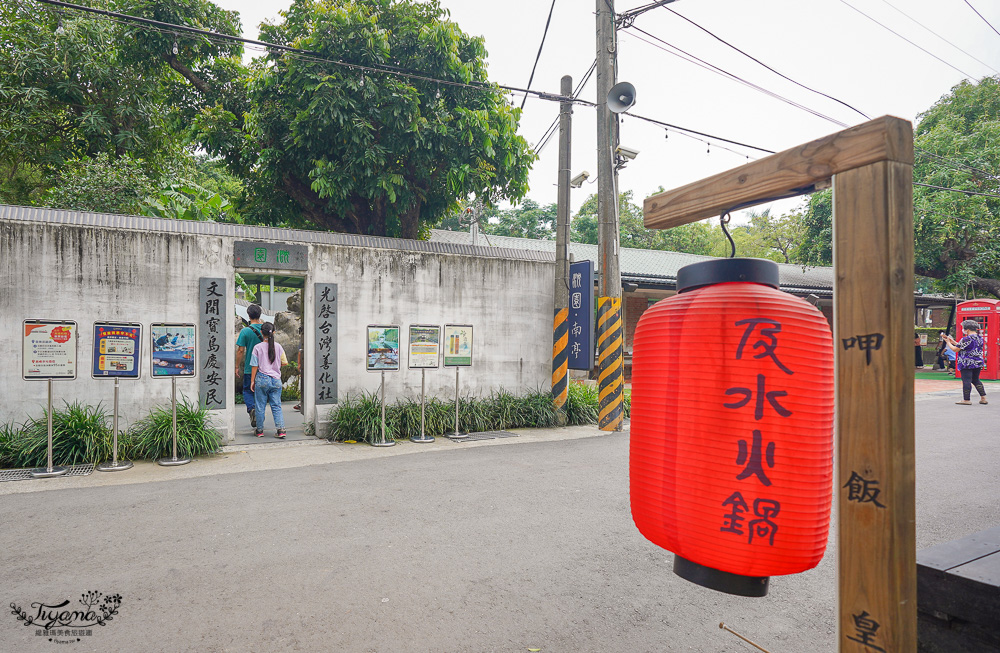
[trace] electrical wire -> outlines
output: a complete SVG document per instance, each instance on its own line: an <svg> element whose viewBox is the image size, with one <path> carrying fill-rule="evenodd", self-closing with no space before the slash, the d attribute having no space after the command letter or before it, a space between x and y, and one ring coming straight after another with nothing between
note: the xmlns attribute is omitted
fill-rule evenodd
<svg viewBox="0 0 1000 653"><path fill-rule="evenodd" d="M856 7L845 0L840 0L840 2L893 34L909 43L935 59L960 73L966 77L980 81L976 77L965 72L929 51L885 25Z"/></svg>
<svg viewBox="0 0 1000 653"><path fill-rule="evenodd" d="M996 73L1000 74L1000 70L995 69L989 64L981 60L970 53L917 20L887 0L882 0L882 2L890 7L922 28L974 60Z"/></svg>
<svg viewBox="0 0 1000 653"><path fill-rule="evenodd" d="M542 151L549 141L556 130L559 120L558 114L543 135L537 142L540 143L533 149L536 155ZM596 69L596 58L573 92L573 98L578 97Z"/></svg>
<svg viewBox="0 0 1000 653"><path fill-rule="evenodd" d="M697 57L634 25L631 29L637 31L658 42L654 43L628 32L631 37L648 44L693 64L730 79L750 88L837 125L846 129L849 125L796 102L779 94L764 88Z"/></svg>
<svg viewBox="0 0 1000 653"><path fill-rule="evenodd" d="M544 45L551 21L556 1L557 0L552 0L552 1L539 47L528 81L527 88L530 88ZM522 101L521 107L522 111L529 95L525 94Z"/></svg>
<svg viewBox="0 0 1000 653"><path fill-rule="evenodd" d="M769 154L774 154L775 151L762 148L737 141L693 130L636 114L625 112L623 115L638 119L683 133L685 132L698 135L712 140L725 142L730 144L755 150Z"/></svg>
<svg viewBox="0 0 1000 653"><path fill-rule="evenodd" d="M967 164L961 161L938 155L918 147L915 147L915 153L924 156L952 163L957 167L950 167L954 170L964 172L974 172L984 176L989 179L1000 181L1000 177L995 176L991 173Z"/></svg>
<svg viewBox="0 0 1000 653"><path fill-rule="evenodd" d="M837 98L805 85L789 77L720 37L701 25L687 17L664 5L660 5L666 10L689 23L725 45L782 78L804 89L838 103L868 119L871 119L868 115L851 105Z"/></svg>
<svg viewBox="0 0 1000 653"><path fill-rule="evenodd" d="M918 186L930 188L938 190L950 191L972 196L982 196L1000 199L1000 195L991 193L984 193L964 190L928 184L916 182L912 182L914 186Z"/></svg>
<svg viewBox="0 0 1000 653"><path fill-rule="evenodd" d="M1000 36L1000 32L973 6L969 0L965 0L965 2L985 23L996 33Z"/></svg>

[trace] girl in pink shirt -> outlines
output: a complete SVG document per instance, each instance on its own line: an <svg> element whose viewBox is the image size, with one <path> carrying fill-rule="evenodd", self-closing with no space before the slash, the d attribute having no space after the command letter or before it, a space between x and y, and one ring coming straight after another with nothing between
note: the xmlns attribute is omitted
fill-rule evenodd
<svg viewBox="0 0 1000 653"><path fill-rule="evenodd" d="M265 417L265 406L270 405L276 428L276 438L283 439L286 435L281 404L281 366L288 363L282 346L274 341L274 324L265 322L260 329L264 340L253 348L251 358L251 389L254 393L257 419L255 433L258 438L263 436Z"/></svg>

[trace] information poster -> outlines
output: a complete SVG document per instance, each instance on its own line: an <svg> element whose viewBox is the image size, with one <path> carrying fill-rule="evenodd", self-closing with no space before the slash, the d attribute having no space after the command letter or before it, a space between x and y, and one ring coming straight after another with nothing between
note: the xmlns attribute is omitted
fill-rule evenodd
<svg viewBox="0 0 1000 653"><path fill-rule="evenodd" d="M138 378L140 374L141 334L141 325L133 323L98 322L94 324L94 343L92 377L97 378Z"/></svg>
<svg viewBox="0 0 1000 653"><path fill-rule="evenodd" d="M444 366L472 366L473 330L472 325L445 325L443 342L444 348Z"/></svg>
<svg viewBox="0 0 1000 653"><path fill-rule="evenodd" d="M26 380L75 379L77 368L77 322L66 321L25 320L23 324L22 357L22 378Z"/></svg>
<svg viewBox="0 0 1000 653"><path fill-rule="evenodd" d="M183 376L195 376L195 350L196 344L194 324L154 324L150 326L151 336L151 348L152 356L151 375L156 378Z"/></svg>
<svg viewBox="0 0 1000 653"><path fill-rule="evenodd" d="M440 353L440 327L436 325L410 325L409 329L408 356L408 367L413 368L438 368Z"/></svg>
<svg viewBox="0 0 1000 653"><path fill-rule="evenodd" d="M399 334L400 330L398 326L368 325L367 330L367 348L366 367L367 371L397 371L399 367Z"/></svg>

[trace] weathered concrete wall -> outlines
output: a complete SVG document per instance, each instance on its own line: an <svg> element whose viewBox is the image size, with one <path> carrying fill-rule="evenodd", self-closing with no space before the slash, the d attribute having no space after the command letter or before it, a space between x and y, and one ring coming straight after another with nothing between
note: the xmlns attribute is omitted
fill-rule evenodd
<svg viewBox="0 0 1000 653"><path fill-rule="evenodd" d="M150 377L149 324L163 322L198 322L198 294L200 277L221 277L227 282L227 314L233 316L234 243L238 240L268 240L249 227L246 235L213 235L173 232L169 229L125 229L14 219L0 210L0 331L4 350L14 355L0 370L4 393L0 403L0 421L22 421L31 416L41 416L46 398L46 382L21 379L21 325L24 319L73 320L78 323L78 379L54 383L54 402L75 401L113 403L113 382L91 378L94 321L140 322L143 326L141 379L120 381L121 415L127 424L147 414L151 406L169 404L171 382ZM420 394L421 370L407 370L406 329L409 324L474 324L474 366L460 370L462 393L482 394L501 386L513 391L546 387L550 376L552 292L552 262L310 243L306 276L304 340L307 352L314 351L315 283L338 283L338 395L378 390L380 376L365 371L366 327L370 324L398 324L401 329L401 371L386 373L387 400ZM307 418L323 423L331 406L315 406L313 399L313 355L304 356L304 406ZM454 395L455 373L451 367L427 371L427 394L446 398ZM230 437L235 423L234 378L230 376L227 409L212 412L214 423ZM180 378L178 392L197 399L198 379ZM227 370L234 370L235 334L227 333ZM281 242L297 242L293 231L283 231Z"/></svg>

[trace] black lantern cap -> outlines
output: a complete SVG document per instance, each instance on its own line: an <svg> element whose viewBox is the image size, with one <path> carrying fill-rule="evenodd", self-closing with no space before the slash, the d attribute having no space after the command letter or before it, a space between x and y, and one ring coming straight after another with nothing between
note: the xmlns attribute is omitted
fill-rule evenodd
<svg viewBox="0 0 1000 653"><path fill-rule="evenodd" d="M777 263L769 260L752 258L724 258L690 264L679 269L677 276L677 291L682 292L713 284L728 282L746 282L763 284L779 289L779 269Z"/></svg>
<svg viewBox="0 0 1000 653"><path fill-rule="evenodd" d="M680 577L706 588L734 595L749 597L761 597L766 596L769 584L769 577L755 577L745 576L723 571L698 564L675 554L673 572Z"/></svg>

